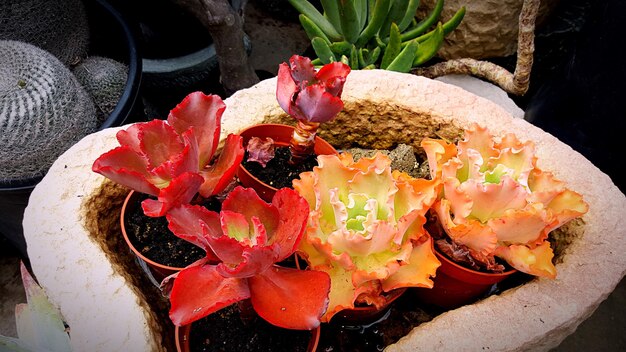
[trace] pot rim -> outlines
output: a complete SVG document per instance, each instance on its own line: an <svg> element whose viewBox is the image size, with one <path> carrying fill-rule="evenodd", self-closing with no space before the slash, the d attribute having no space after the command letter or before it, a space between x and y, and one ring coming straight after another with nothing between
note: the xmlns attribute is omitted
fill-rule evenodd
<svg viewBox="0 0 626 352"><path fill-rule="evenodd" d="M459 264L455 262L449 258L438 249L437 246L434 246L434 252L437 257L440 261L444 261L455 269L461 271L466 272L479 277L486 278L492 278L505 276L506 277L519 271L513 268L510 270L505 271L501 273L489 273L483 272L468 268Z"/></svg>
<svg viewBox="0 0 626 352"><path fill-rule="evenodd" d="M243 139L244 148L248 141L254 135L247 136L247 134L252 134L255 130L260 129L265 129L270 127L274 129L289 130L295 129L295 127L290 125L284 124L277 124L269 123L267 124L257 124L249 126L242 130L238 133ZM278 189L262 181L255 176L247 170L243 165L242 162L239 166L239 171L243 172L248 177L255 181L256 183L261 184L268 188L272 192L276 192ZM320 137L316 135L315 138L315 144L321 143L325 147L333 150L335 154L338 154L337 150L329 143ZM275 144L279 146L284 147L289 145L288 143L279 141L275 141Z"/></svg>
<svg viewBox="0 0 626 352"><path fill-rule="evenodd" d="M133 190L130 190L124 201L120 214L120 221L121 231L125 240L129 247L137 257L144 261L151 266L158 268L175 272L183 270L185 268L174 267L161 264L150 259L144 256L131 242L128 236L127 232L125 228L125 215L127 211L127 208L129 208L131 199L137 198L140 193Z"/></svg>

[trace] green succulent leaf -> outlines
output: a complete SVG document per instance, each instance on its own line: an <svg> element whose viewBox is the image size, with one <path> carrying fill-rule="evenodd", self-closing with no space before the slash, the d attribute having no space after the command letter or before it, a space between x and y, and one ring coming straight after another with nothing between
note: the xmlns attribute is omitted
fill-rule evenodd
<svg viewBox="0 0 626 352"><path fill-rule="evenodd" d="M57 308L50 302L44 291L35 280L26 268L23 263L20 263L21 274L28 304L17 304L15 311L16 323L18 339L10 337L0 336L0 351L20 351L36 352L40 351L59 352L70 352L71 348L69 336L65 330L65 326L61 315Z"/></svg>
<svg viewBox="0 0 626 352"><path fill-rule="evenodd" d="M404 42L415 38L419 36L435 24L438 20L440 16L443 9L444 1L442 0L438 0L435 6L430 14L426 18L421 21L414 27L402 34L402 41Z"/></svg>
<svg viewBox="0 0 626 352"><path fill-rule="evenodd" d="M336 54L336 56L345 55L349 55L352 49L352 44L346 41L343 41L339 42L334 42L330 44L330 48L332 52Z"/></svg>
<svg viewBox="0 0 626 352"><path fill-rule="evenodd" d="M351 69L358 70L359 68L359 61L358 50L355 48L357 47L353 45L350 53L350 57L349 60Z"/></svg>
<svg viewBox="0 0 626 352"><path fill-rule="evenodd" d="M400 32L398 27L395 23L391 23L390 38L388 45L385 50L380 67L382 69L386 69L397 56L401 50L401 37Z"/></svg>
<svg viewBox="0 0 626 352"><path fill-rule="evenodd" d="M303 14L299 14L299 20L302 27L309 38L312 39L316 37L319 37L323 39L327 42L330 43L329 39L319 26L318 26L309 18Z"/></svg>
<svg viewBox="0 0 626 352"><path fill-rule="evenodd" d="M319 66L323 65L322 61L320 60L322 59L316 58L311 61L311 63L315 66Z"/></svg>
<svg viewBox="0 0 626 352"><path fill-rule="evenodd" d="M368 0L355 0L355 8L358 16L359 22L359 32L362 31L365 26L367 22L368 12Z"/></svg>
<svg viewBox="0 0 626 352"><path fill-rule="evenodd" d="M421 1L417 0L410 0L408 6L407 6L405 14L401 21L397 24L401 32L408 28L411 24L415 18L415 15Z"/></svg>
<svg viewBox="0 0 626 352"><path fill-rule="evenodd" d="M391 25L393 23L397 24L401 21L405 14L408 4L409 0L397 0L392 3L391 8L386 18L384 23L381 27L379 34L381 37L385 37L389 36Z"/></svg>
<svg viewBox="0 0 626 352"><path fill-rule="evenodd" d="M23 341L19 340L15 338L4 336L0 336L0 351L7 352L35 352L35 350L30 346Z"/></svg>
<svg viewBox="0 0 626 352"><path fill-rule="evenodd" d="M380 56L381 52L381 48L380 47L376 47L370 51L369 59L367 61L367 65L374 64L375 64L378 59Z"/></svg>
<svg viewBox="0 0 626 352"><path fill-rule="evenodd" d="M389 12L390 6L390 0L376 0L371 17L368 24L365 28L361 33L356 43L358 46L362 47L373 37L377 34L384 22L386 17Z"/></svg>
<svg viewBox="0 0 626 352"><path fill-rule="evenodd" d="M342 55L340 59L340 63L341 62L347 65L350 65L350 61L348 57L349 56L343 55Z"/></svg>
<svg viewBox="0 0 626 352"><path fill-rule="evenodd" d="M326 17L323 16L312 4L305 0L288 0L291 5L299 12L305 15L310 19L326 34L328 38L334 41L338 41L341 40L341 35Z"/></svg>
<svg viewBox="0 0 626 352"><path fill-rule="evenodd" d="M327 42L323 39L319 37L314 37L311 41L312 46L316 54L323 64L328 64L328 63L336 61L336 58L329 46Z"/></svg>
<svg viewBox="0 0 626 352"><path fill-rule="evenodd" d="M386 69L391 71L402 72L409 72L413 65L414 60L417 52L420 45L416 40L411 40L389 65Z"/></svg>
<svg viewBox="0 0 626 352"><path fill-rule="evenodd" d="M358 50L358 55L359 65L362 67L366 66L367 64L366 60L369 58L369 50L367 49L361 48L359 49Z"/></svg>
<svg viewBox="0 0 626 352"><path fill-rule="evenodd" d="M339 5L341 28L343 36L345 40L351 43L355 43L359 37L360 28L359 25L359 21L355 6L354 1L338 1Z"/></svg>
<svg viewBox="0 0 626 352"><path fill-rule="evenodd" d="M450 20L449 20L442 25L443 33L444 37L451 33L460 23L464 17L466 11L465 7L461 7ZM423 42L428 39L432 35L433 35L435 30L427 33L417 38L418 42Z"/></svg>
<svg viewBox="0 0 626 352"><path fill-rule="evenodd" d="M425 41L420 44L414 59L413 64L414 67L421 65L432 58L437 52L443 43L444 35L443 28L440 22L435 30L434 30L432 35Z"/></svg>
<svg viewBox="0 0 626 352"><path fill-rule="evenodd" d="M341 28L339 13L338 1L334 0L320 0L321 4L324 10L324 17L336 28Z"/></svg>

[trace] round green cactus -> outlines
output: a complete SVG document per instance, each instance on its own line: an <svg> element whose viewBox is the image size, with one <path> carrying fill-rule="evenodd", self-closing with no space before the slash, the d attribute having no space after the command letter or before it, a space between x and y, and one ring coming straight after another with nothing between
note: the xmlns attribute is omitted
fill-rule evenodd
<svg viewBox="0 0 626 352"><path fill-rule="evenodd" d="M88 94L65 65L49 52L27 43L16 41L0 41L0 146L0 182L5 183L43 176L57 157L84 136L97 130L98 126L94 104Z"/></svg>
<svg viewBox="0 0 626 352"><path fill-rule="evenodd" d="M33 44L51 53L68 66L75 65L87 55L89 42L89 26L83 0L57 0L53 1L45 0L5 0L0 2L0 40L15 40Z"/></svg>
<svg viewBox="0 0 626 352"><path fill-rule="evenodd" d="M90 56L72 70L78 80L91 96L96 106L99 120L102 122L113 112L124 90L128 76L128 67L124 64L109 58L97 56Z"/></svg>

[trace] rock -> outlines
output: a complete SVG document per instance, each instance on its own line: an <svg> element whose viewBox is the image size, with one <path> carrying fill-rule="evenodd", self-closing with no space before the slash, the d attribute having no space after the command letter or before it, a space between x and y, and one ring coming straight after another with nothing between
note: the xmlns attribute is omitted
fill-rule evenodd
<svg viewBox="0 0 626 352"><path fill-rule="evenodd" d="M415 151L412 146L405 144L399 144L396 148L390 151L386 150L367 149L359 148L350 148L345 151L352 154L354 160L356 161L363 157L373 157L378 152L388 156L391 160L391 170L398 170L406 173L413 177L417 178L426 176L417 159L415 155Z"/></svg>
<svg viewBox="0 0 626 352"><path fill-rule="evenodd" d="M510 98L506 92L499 87L491 83L482 80L478 78L466 75L446 75L435 79L440 81L460 87L476 95L486 98L502 107L514 117L520 118L524 118L524 111L516 105L514 101Z"/></svg>
<svg viewBox="0 0 626 352"><path fill-rule="evenodd" d="M498 105L455 86L417 76L378 70L365 70L351 72L344 87L343 97L345 108L332 123L322 126L322 131L336 147L350 147L357 144L370 149L389 148L402 142L418 149L423 137L440 137L455 141L463 129L477 122L498 136L514 132L519 139L535 141L539 168L552 172L571 189L582 194L590 209L579 222L566 225L570 243L556 258L558 275L555 280L536 278L527 283L473 304L443 313L430 322L419 325L396 343L387 347L386 351L528 351L547 351L556 346L596 309L622 279L626 270L626 218L621 215L626 207L626 198L608 177L581 155L552 136L522 119L514 118ZM91 163L102 153L115 145L115 134L120 128L112 128L88 136L61 156L33 192L24 217L25 234L34 273L54 303L58 305L71 326L73 347L79 351L160 351L168 335L164 327L167 321L156 319L158 311L149 305L145 291L149 288L133 285L133 273L122 271L124 254L102 243L104 239L115 240L115 218L109 214L123 199L124 193L91 171ZM227 108L222 118L222 137L256 123L293 122L277 104L275 96L276 79L272 78L236 93L226 100Z"/></svg>
<svg viewBox="0 0 626 352"><path fill-rule="evenodd" d="M478 0L445 0L440 20L444 22L450 19L459 8L466 6L466 13L460 25L445 38L443 47L438 51L438 56L445 59L468 58L478 59L509 56L517 52L518 20L522 6L523 0L482 1ZM541 25L555 7L559 0L542 0L540 6L537 24ZM423 18L432 11L436 0L423 0L418 9L418 18Z"/></svg>

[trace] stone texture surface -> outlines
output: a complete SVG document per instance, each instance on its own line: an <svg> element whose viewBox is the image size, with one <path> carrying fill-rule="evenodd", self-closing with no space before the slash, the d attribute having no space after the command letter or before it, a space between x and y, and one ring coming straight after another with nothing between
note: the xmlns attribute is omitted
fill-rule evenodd
<svg viewBox="0 0 626 352"><path fill-rule="evenodd" d="M442 314L430 322L419 326L396 344L388 347L388 351L546 351L556 346L596 309L599 304L610 294L626 272L626 221L621 214L626 206L626 198L606 175L581 155L549 134L521 119L512 117L504 108L484 98L472 94L461 88L433 80L386 71L353 71L346 82L343 95L345 109L334 122L322 127L321 135L337 147L359 146L373 148L388 148L398 143L407 143L417 147L424 136L437 136L453 139L458 137L462 129L476 123L486 126L497 136L513 131L521 140L532 140L536 144L539 168L552 172L572 189L582 194L590 206L589 212L582 218L584 226L570 228L571 243L560 256L557 266L558 276L556 280L538 279L489 299ZM240 91L227 101L228 107L223 117L223 133L236 132L250 123L283 121L291 122L276 103L274 97L276 80L265 80L249 90ZM245 122L241 116L249 117Z"/></svg>
<svg viewBox="0 0 626 352"><path fill-rule="evenodd" d="M467 57L477 59L508 56L515 53L517 49L518 19L522 6L523 0L446 0L440 19L444 22L450 19L459 8L466 6L466 13L460 25L446 37L444 44L437 54L445 59L463 58ZM537 23L541 24L549 15L559 0L541 0ZM432 11L436 0L423 0L418 9L418 18L423 18Z"/></svg>
<svg viewBox="0 0 626 352"><path fill-rule="evenodd" d="M161 331L141 294L138 294L128 278L121 273L115 262L109 259L110 253L106 253L89 231L96 217L87 217L86 202L94 202L92 194L102 193L105 178L91 171L91 166L96 157L117 145L114 129L106 129L81 140L58 158L42 181L38 184L32 193L25 211L23 225L33 272L53 303L59 307L71 330L71 342L74 351L162 351ZM123 199L125 192L118 192L116 199ZM99 205L102 211L111 205L103 203ZM111 233L115 236L122 233Z"/></svg>
<svg viewBox="0 0 626 352"><path fill-rule="evenodd" d="M626 219L622 215L626 199L609 178L582 156L555 138L521 119L515 118L498 105L455 86L415 76L385 71L352 71L344 88L345 109L334 122L322 127L322 135L338 148L360 146L370 148L387 148L403 142L417 147L424 136L456 139L464 128L476 123L486 126L497 136L511 131L521 139L536 142L539 168L553 172L571 188L583 194L590 207L581 224L570 227L571 244L561 253L557 266L558 276L555 280L537 279L497 296L440 315L431 322L420 325L397 343L386 348L391 351L481 351L544 351L556 346L596 309L624 276L626 269ZM160 350L161 342L152 312L147 308L143 296L131 287L127 278L115 267L115 253L105 253L89 233L94 214L84 209L84 198L102 191L104 179L90 171L91 163L96 157L113 146L115 129L109 129L87 137L60 157L34 192L24 218L25 233L35 274L72 326L73 343L79 351ZM227 108L222 120L223 136L255 123L290 121L275 101L275 79L270 79L235 94L226 100Z"/></svg>
<svg viewBox="0 0 626 352"><path fill-rule="evenodd" d="M520 118L524 118L524 111L516 105L506 92L499 87L491 83L482 80L478 78L466 75L446 75L435 79L437 80L460 87L474 94L487 99L501 106L510 114L514 117Z"/></svg>

